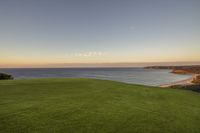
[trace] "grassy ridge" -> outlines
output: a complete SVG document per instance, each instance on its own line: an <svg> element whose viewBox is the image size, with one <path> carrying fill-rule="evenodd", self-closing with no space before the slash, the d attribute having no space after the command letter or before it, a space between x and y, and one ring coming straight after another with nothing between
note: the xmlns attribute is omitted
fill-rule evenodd
<svg viewBox="0 0 200 133"><path fill-rule="evenodd" d="M91 79L33 79L29 80L0 81L0 133L7 133L14 132L19 133L117 133L196 133L200 133L200 95L197 93L181 90L166 89L160 88L126 84L117 82Z"/></svg>

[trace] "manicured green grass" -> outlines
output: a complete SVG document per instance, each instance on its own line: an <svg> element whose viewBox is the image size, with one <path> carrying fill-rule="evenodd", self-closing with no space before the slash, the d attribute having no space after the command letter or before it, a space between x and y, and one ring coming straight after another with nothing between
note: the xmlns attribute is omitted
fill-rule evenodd
<svg viewBox="0 0 200 133"><path fill-rule="evenodd" d="M190 91L171 89L167 89L128 84L110 81L90 79L32 79L30 80L26 80L0 81L0 132L3 133L200 133L200 94Z"/></svg>

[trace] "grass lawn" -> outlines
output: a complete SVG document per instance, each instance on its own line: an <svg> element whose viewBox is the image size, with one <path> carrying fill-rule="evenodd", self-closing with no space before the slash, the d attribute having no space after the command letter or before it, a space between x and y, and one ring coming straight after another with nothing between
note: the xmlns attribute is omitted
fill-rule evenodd
<svg viewBox="0 0 200 133"><path fill-rule="evenodd" d="M161 88L127 84L111 81L88 79L67 79L39 79L0 81L0 133L200 133L200 94L191 91Z"/></svg>

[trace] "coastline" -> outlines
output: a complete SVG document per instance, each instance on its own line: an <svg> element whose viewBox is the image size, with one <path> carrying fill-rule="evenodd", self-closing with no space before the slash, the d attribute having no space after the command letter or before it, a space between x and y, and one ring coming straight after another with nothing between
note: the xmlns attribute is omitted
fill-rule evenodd
<svg viewBox="0 0 200 133"><path fill-rule="evenodd" d="M183 66L149 66L144 68L149 69L172 69L171 73L178 74L189 74L192 76L189 78L184 80L178 81L173 82L159 85L159 87L176 87L191 88L195 88L195 87L199 88L200 80L200 65L187 65Z"/></svg>
<svg viewBox="0 0 200 133"><path fill-rule="evenodd" d="M195 84L191 82L200 74L194 74L192 75L191 76L191 77L187 79L179 81L175 81L175 82L168 83L161 85L158 86L160 87L164 87L162 88L169 87L177 85L183 85L184 86L189 85L193 85Z"/></svg>

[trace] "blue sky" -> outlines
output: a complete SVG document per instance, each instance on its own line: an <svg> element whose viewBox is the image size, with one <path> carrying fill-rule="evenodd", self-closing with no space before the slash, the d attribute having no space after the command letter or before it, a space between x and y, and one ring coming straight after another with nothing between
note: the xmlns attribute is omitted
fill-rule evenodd
<svg viewBox="0 0 200 133"><path fill-rule="evenodd" d="M200 61L200 0L0 0L0 59L3 65L20 65L66 63L101 63L124 62L153 62L186 61Z"/></svg>

